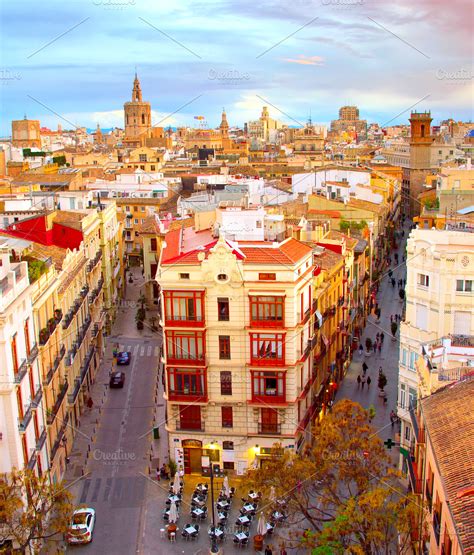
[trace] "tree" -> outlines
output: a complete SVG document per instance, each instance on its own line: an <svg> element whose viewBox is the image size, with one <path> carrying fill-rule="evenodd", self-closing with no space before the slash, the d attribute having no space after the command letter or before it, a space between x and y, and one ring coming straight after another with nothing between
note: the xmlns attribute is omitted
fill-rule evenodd
<svg viewBox="0 0 474 555"><path fill-rule="evenodd" d="M392 468L390 458L375 430L368 422L369 413L357 403L344 399L334 405L331 412L324 417L314 430L314 442L306 455L291 453L276 445L274 453L262 469L248 471L247 485L263 493L263 498L267 500L272 486L277 497L286 498L289 527L287 540L295 547L305 547L320 555L332 553L337 554L378 555L396 549L399 534L408 541L411 518L416 518L421 506L415 496L406 496L398 483L398 473ZM272 506L266 510L271 514Z"/></svg>
<svg viewBox="0 0 474 555"><path fill-rule="evenodd" d="M399 289L399 296L401 301L403 301L405 297L405 290L403 289Z"/></svg>
<svg viewBox="0 0 474 555"><path fill-rule="evenodd" d="M38 477L32 470L14 470L9 474L0 476L0 521L2 525L0 529L0 545L9 540L13 542L14 546L22 552L28 549L39 549L43 541L59 533L64 534L71 520L73 509L71 502L72 495L60 484L51 484L46 474Z"/></svg>
<svg viewBox="0 0 474 555"><path fill-rule="evenodd" d="M397 332L398 326L396 322L394 321L392 321L391 324L391 329L392 335L394 338Z"/></svg>
<svg viewBox="0 0 474 555"><path fill-rule="evenodd" d="M387 384L387 379L384 373L382 371L379 375L378 380L378 387L382 392L384 389L384 388Z"/></svg>
<svg viewBox="0 0 474 555"><path fill-rule="evenodd" d="M371 352L372 346L373 345L372 342L371 338L367 337L365 341L366 349L366 350L368 353Z"/></svg>

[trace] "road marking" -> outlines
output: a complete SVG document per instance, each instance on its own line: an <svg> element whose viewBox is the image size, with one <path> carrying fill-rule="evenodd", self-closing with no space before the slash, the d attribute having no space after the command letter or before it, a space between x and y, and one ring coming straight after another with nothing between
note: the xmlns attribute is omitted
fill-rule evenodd
<svg viewBox="0 0 474 555"><path fill-rule="evenodd" d="M153 348L152 350L152 346L149 345L147 349L147 355L148 357L151 356Z"/></svg>
<svg viewBox="0 0 474 555"><path fill-rule="evenodd" d="M159 347L155 347L154 356L157 357L159 356Z"/></svg>
<svg viewBox="0 0 474 555"><path fill-rule="evenodd" d="M142 346L140 349L140 356L143 356L145 351L145 348Z"/></svg>
<svg viewBox="0 0 474 555"><path fill-rule="evenodd" d="M137 356L139 348L139 345L135 345L135 348L133 350L133 356Z"/></svg>

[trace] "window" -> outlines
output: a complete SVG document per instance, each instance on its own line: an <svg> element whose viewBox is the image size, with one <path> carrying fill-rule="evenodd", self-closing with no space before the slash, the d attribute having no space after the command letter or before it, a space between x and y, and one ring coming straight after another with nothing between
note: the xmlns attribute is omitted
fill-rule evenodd
<svg viewBox="0 0 474 555"><path fill-rule="evenodd" d="M262 327L272 327L276 326L280 327L284 327L284 297L280 296L250 296L250 303L251 325L256 325Z"/></svg>
<svg viewBox="0 0 474 555"><path fill-rule="evenodd" d="M126 212L130 212L130 207L129 206L125 206L125 208Z"/></svg>
<svg viewBox="0 0 474 555"><path fill-rule="evenodd" d="M227 281L229 279L227 274L225 274L221 273L223 274L218 274L217 276L217 280L220 281Z"/></svg>
<svg viewBox="0 0 474 555"><path fill-rule="evenodd" d="M227 298L219 298L217 299L218 307L218 320L221 321L229 321L230 314L229 307L229 299Z"/></svg>
<svg viewBox="0 0 474 555"><path fill-rule="evenodd" d="M231 358L230 347L230 336L219 336L219 358L221 359L225 359L229 360Z"/></svg>
<svg viewBox="0 0 474 555"><path fill-rule="evenodd" d="M286 376L285 372L275 372L253 371L252 374L252 400L255 401L274 402L279 403L286 401Z"/></svg>
<svg viewBox="0 0 474 555"><path fill-rule="evenodd" d="M276 279L276 274L274 273L259 273L259 280L264 281L275 281Z"/></svg>
<svg viewBox="0 0 474 555"><path fill-rule="evenodd" d="M18 371L19 366L18 361L17 347L16 338L16 334L12 336L11 343L11 348L13 367L14 373L15 375Z"/></svg>
<svg viewBox="0 0 474 555"><path fill-rule="evenodd" d="M408 395L409 407L407 407L411 410L416 410L417 406L417 390L413 388L409 387L408 390Z"/></svg>
<svg viewBox="0 0 474 555"><path fill-rule="evenodd" d="M256 227L257 229L261 229L262 227L262 222L261 220L257 220L256 223Z"/></svg>
<svg viewBox="0 0 474 555"><path fill-rule="evenodd" d="M270 408L262 408L260 417L261 419L259 425L259 433L266 434L278 434L280 431L280 426L278 423L278 413L276 409Z"/></svg>
<svg viewBox="0 0 474 555"><path fill-rule="evenodd" d="M221 371L220 373L220 377L221 395L232 395L232 373L229 371Z"/></svg>
<svg viewBox="0 0 474 555"><path fill-rule="evenodd" d="M429 276L424 274L418 274L418 286L425 287L429 287Z"/></svg>
<svg viewBox="0 0 474 555"><path fill-rule="evenodd" d="M472 312L464 311L454 311L454 324L453 326L454 334L459 335L471 335L471 328Z"/></svg>
<svg viewBox="0 0 474 555"><path fill-rule="evenodd" d="M410 442L411 433L411 429L410 429L409 425L405 424L405 440L408 442Z"/></svg>
<svg viewBox="0 0 474 555"><path fill-rule="evenodd" d="M415 365L417 357L417 353L413 351L410 351L409 354L409 367L411 370L415 370Z"/></svg>
<svg viewBox="0 0 474 555"><path fill-rule="evenodd" d="M174 322L186 322L186 325L202 325L204 322L204 292L186 291L164 291L165 305L165 320L167 323Z"/></svg>
<svg viewBox="0 0 474 555"><path fill-rule="evenodd" d="M203 402L207 401L207 381L206 370L202 368L187 369L181 368L167 368L168 385L167 390L169 400L191 400Z"/></svg>
<svg viewBox="0 0 474 555"><path fill-rule="evenodd" d="M156 167L155 169L155 165L151 165L151 171L155 171Z"/></svg>
<svg viewBox="0 0 474 555"><path fill-rule="evenodd" d="M405 366L406 366L407 360L407 350L403 348L401 350L401 364Z"/></svg>
<svg viewBox="0 0 474 555"><path fill-rule="evenodd" d="M222 428L232 428L233 426L233 409L232 407L222 406L221 409L222 424Z"/></svg>
<svg viewBox="0 0 474 555"><path fill-rule="evenodd" d="M139 161L142 162L147 162L147 155L145 154L139 154Z"/></svg>
<svg viewBox="0 0 474 555"><path fill-rule="evenodd" d="M143 205L141 208L141 212L145 212L145 208Z"/></svg>
<svg viewBox="0 0 474 555"><path fill-rule="evenodd" d="M406 406L406 385L402 383L400 386L400 393L399 404L401 408L405 408Z"/></svg>
<svg viewBox="0 0 474 555"><path fill-rule="evenodd" d="M134 223L137 224L138 224L138 219L134 219Z"/></svg>
<svg viewBox="0 0 474 555"><path fill-rule="evenodd" d="M188 273L180 273L179 276L180 279L190 279L190 274Z"/></svg>
<svg viewBox="0 0 474 555"><path fill-rule="evenodd" d="M25 320L24 329L25 343L27 356L31 355L30 354L31 349L29 331L29 320L28 318Z"/></svg>
<svg viewBox="0 0 474 555"><path fill-rule="evenodd" d="M417 304L416 307L416 327L420 329L420 330L427 331L428 329L428 307L425 305Z"/></svg>
<svg viewBox="0 0 474 555"><path fill-rule="evenodd" d="M456 291L459 292L464 292L469 293L473 292L473 280L456 280Z"/></svg>
<svg viewBox="0 0 474 555"><path fill-rule="evenodd" d="M150 249L152 252L156 252L157 250L157 239L155 238L151 238L150 243Z"/></svg>
<svg viewBox="0 0 474 555"><path fill-rule="evenodd" d="M205 344L204 335L202 332L186 331L167 331L166 335L167 357L168 361L173 361L190 360L203 363L205 359Z"/></svg>
<svg viewBox="0 0 474 555"><path fill-rule="evenodd" d="M232 441L223 441L223 450L234 450L234 442Z"/></svg>
<svg viewBox="0 0 474 555"><path fill-rule="evenodd" d="M284 342L285 334L274 334L256 333L254 334L250 334L251 348L251 363L255 365L281 366L285 364L285 346Z"/></svg>

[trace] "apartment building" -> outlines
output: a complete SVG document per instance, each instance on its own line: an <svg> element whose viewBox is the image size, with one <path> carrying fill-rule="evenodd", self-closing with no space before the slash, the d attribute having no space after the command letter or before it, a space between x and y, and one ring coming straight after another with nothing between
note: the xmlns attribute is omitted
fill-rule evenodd
<svg viewBox="0 0 474 555"><path fill-rule="evenodd" d="M451 334L458 337L474 335L474 246L472 234L467 231L433 229L429 230L417 228L411 232L407 244L406 314L400 326L400 349L398 414L401 419L401 447L408 451L412 445L414 432L409 413L417 404L419 380L416 370L416 361L422 353L422 346L426 343ZM400 461L401 468L406 470L405 460L402 454Z"/></svg>
<svg viewBox="0 0 474 555"><path fill-rule="evenodd" d="M13 468L28 468L39 474L48 470L49 465L46 441L46 423L43 405L43 392L38 361L38 346L35 339L31 293L26 262L12 261L12 241L2 236L0 250L0 355L1 359L0 376L0 473L8 473Z"/></svg>
<svg viewBox="0 0 474 555"><path fill-rule="evenodd" d="M314 302L312 248L294 239L288 239L280 243L257 241L215 239L210 230L196 232L192 227L167 232L156 280L161 287L162 321L164 333L164 363L170 456L184 466L185 473L198 472L209 463L209 457L227 470L242 474L250 465L257 466L269 456L274 442L280 442L287 449L303 448L301 423L311 403L312 353L314 347L312 318L317 307Z"/></svg>

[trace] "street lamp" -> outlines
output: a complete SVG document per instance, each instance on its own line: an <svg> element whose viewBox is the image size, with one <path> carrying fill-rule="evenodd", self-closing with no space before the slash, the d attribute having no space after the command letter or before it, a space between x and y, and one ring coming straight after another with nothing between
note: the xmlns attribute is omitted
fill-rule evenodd
<svg viewBox="0 0 474 555"><path fill-rule="evenodd" d="M210 458L210 480L211 496L212 518L212 528L213 532L211 535L211 553L218 553L219 549L217 545L217 540L215 532L216 528L215 514L214 495L214 471L212 459L212 455ZM216 447L212 441L209 448L213 451Z"/></svg>

